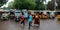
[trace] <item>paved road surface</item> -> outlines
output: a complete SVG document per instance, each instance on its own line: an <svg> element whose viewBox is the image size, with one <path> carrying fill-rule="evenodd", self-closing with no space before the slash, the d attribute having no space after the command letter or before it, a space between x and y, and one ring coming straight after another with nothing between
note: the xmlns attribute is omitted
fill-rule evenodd
<svg viewBox="0 0 60 30"><path fill-rule="evenodd" d="M44 20L46 19L42 20L41 18L40 23L40 27L35 27L33 28L32 26L30 30L60 30L60 21L58 21L54 19L55 20L51 19L48 19ZM16 22L13 20L10 20L6 21L0 21L0 30L29 30L28 27L28 23L29 22L25 21L25 26L24 27L19 23L21 22Z"/></svg>

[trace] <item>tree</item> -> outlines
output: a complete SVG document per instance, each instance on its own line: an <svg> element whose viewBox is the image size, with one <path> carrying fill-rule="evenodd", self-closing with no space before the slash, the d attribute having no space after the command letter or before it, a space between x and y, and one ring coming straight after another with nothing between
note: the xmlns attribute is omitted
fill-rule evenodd
<svg viewBox="0 0 60 30"><path fill-rule="evenodd" d="M54 3L51 1L49 1L47 5L47 9L54 10Z"/></svg>
<svg viewBox="0 0 60 30"><path fill-rule="evenodd" d="M57 0L58 7L56 8L60 9L60 0Z"/></svg>
<svg viewBox="0 0 60 30"><path fill-rule="evenodd" d="M34 0L15 0L13 4L14 8L17 9L34 9L35 5L36 5Z"/></svg>
<svg viewBox="0 0 60 30"><path fill-rule="evenodd" d="M43 5L43 2L40 2L40 0L39 0L36 2L36 0L14 0L14 2L12 3L12 5L7 6L11 8L14 8L14 9L30 9L30 10L33 10L36 9L36 10L40 10L41 9L41 10L44 9L44 5ZM12 6L12 7L11 7Z"/></svg>
<svg viewBox="0 0 60 30"><path fill-rule="evenodd" d="M0 7L8 1L5 0L0 0Z"/></svg>
<svg viewBox="0 0 60 30"><path fill-rule="evenodd" d="M8 5L7 9L11 9L14 8L13 3L14 2L10 2Z"/></svg>

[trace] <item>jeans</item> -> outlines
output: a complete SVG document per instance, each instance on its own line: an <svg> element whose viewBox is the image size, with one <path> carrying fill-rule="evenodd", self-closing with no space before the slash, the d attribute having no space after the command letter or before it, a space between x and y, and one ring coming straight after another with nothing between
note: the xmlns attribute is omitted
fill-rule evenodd
<svg viewBox="0 0 60 30"><path fill-rule="evenodd" d="M31 25L32 26L31 24L33 23L31 22L29 22L29 29Z"/></svg>

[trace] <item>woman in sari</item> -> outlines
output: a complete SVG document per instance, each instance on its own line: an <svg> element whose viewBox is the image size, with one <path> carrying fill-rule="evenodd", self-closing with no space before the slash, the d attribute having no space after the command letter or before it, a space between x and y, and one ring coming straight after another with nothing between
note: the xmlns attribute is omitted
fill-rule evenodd
<svg viewBox="0 0 60 30"><path fill-rule="evenodd" d="M39 26L40 25L39 14L40 13L36 13L34 16L34 24L35 26Z"/></svg>

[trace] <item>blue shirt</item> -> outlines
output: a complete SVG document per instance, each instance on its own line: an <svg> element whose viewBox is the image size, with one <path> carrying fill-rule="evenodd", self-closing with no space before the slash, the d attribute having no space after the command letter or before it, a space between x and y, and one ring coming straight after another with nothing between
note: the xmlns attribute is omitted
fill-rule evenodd
<svg viewBox="0 0 60 30"><path fill-rule="evenodd" d="M30 15L29 17L29 21L30 23L33 19L32 15Z"/></svg>
<svg viewBox="0 0 60 30"><path fill-rule="evenodd" d="M28 17L28 13L24 13L24 17L27 18Z"/></svg>

